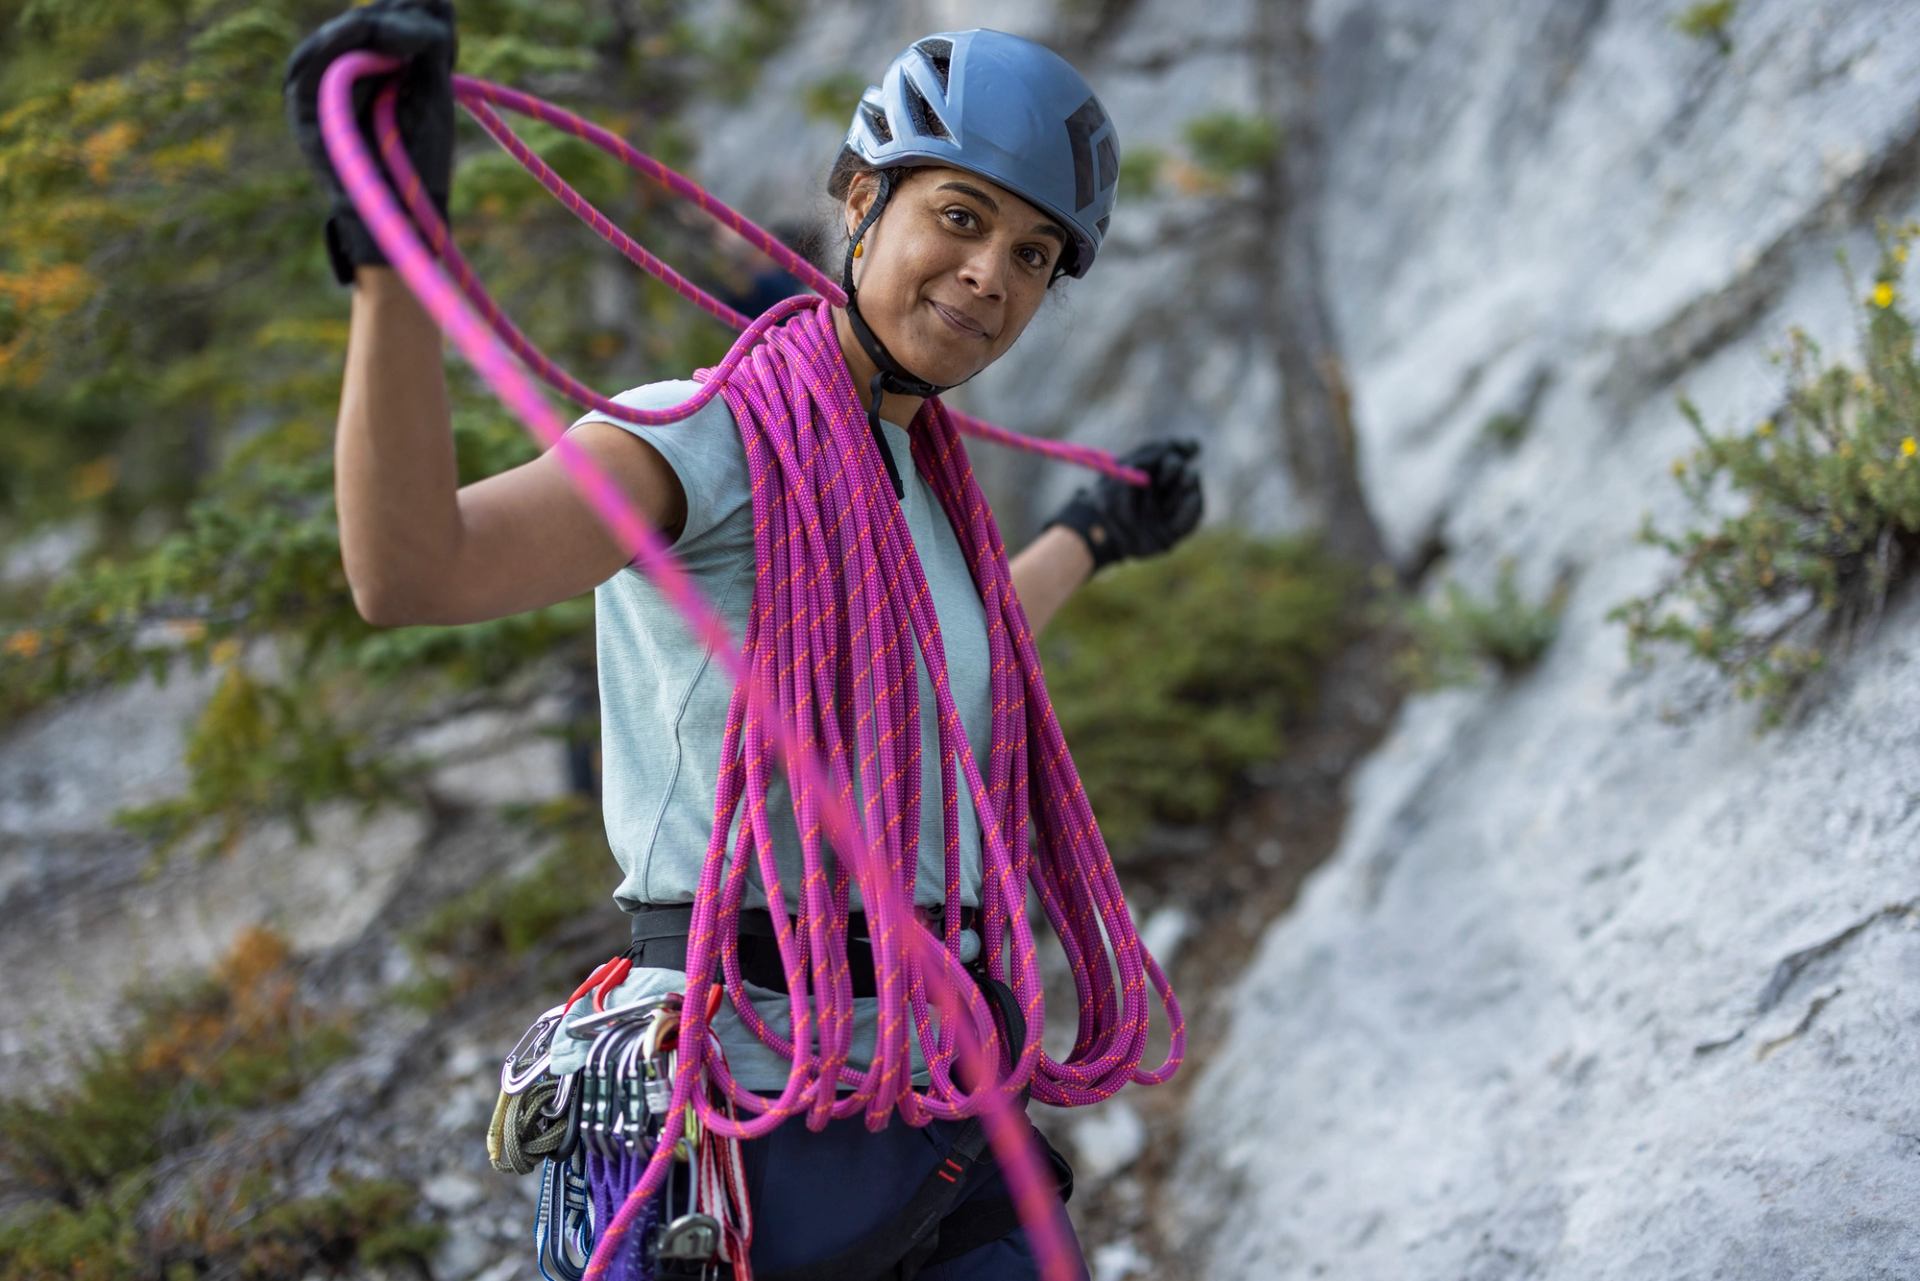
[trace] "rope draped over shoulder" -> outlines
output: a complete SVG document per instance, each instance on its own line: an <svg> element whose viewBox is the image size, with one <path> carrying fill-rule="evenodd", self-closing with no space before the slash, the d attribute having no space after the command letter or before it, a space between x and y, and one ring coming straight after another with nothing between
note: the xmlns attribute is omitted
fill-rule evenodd
<svg viewBox="0 0 1920 1281"><path fill-rule="evenodd" d="M722 748L713 828L690 926L678 1073L664 1133L625 1205L601 1228L588 1276L601 1275L664 1177L689 1107L711 1132L750 1139L799 1114L813 1127L859 1113L877 1130L896 1110L906 1122L981 1116L1050 1277L1070 1275L1050 1192L1012 1110L1022 1088L1057 1106L1094 1103L1131 1082L1160 1083L1176 1071L1184 1048L1184 1020L1164 973L1141 944L1052 708L1001 539L959 439L962 429L1141 480L1094 450L1036 442L967 419L928 399L912 430L912 460L950 520L983 601L991 660L992 750L982 769L951 697L943 643L925 577L832 328L833 283L700 188L586 122L503 87L456 76L457 98L555 194L636 262L745 332L687 403L643 412L601 398L554 367L498 312L452 244L399 144L391 86L375 100L381 157L415 219L409 223L358 137L349 98L353 78L393 71L397 61L358 52L339 59L322 79L320 123L333 162L382 249L468 359L550 447L648 575L737 679ZM563 424L512 361L514 355L575 399L630 422L677 422L720 394L733 412L749 460L757 583L740 649L652 527L565 437ZM711 212L826 295L787 299L750 323L700 292L619 232L513 138L488 101L550 121L610 151ZM980 815L982 940L990 974L1010 986L1026 1015L1027 1035L1002 1079L995 1025L960 960L960 784ZM923 762L916 652L934 687L945 852L945 937L935 941L913 916ZM791 1038L782 1038L758 1016L739 973L738 918L752 867L763 879L790 990ZM731 1078L711 1039L708 998L716 963L736 1012L758 1038L794 1065L777 1100L749 1093ZM1061 942L1079 989L1079 1029L1064 1060L1045 1053L1042 989L1025 899L1030 885ZM845 934L852 885L858 885L869 920L880 1009L875 1048L866 1070L849 1068L854 1008ZM782 885L765 799L776 765L789 776L802 849L803 883ZM1168 1015L1172 1040L1164 1062L1145 1069L1152 988ZM926 1090L912 1087L912 1047L917 1043L931 1073ZM971 1090L953 1080L956 1061L967 1065ZM741 807L745 814L731 852L726 838Z"/></svg>
<svg viewBox="0 0 1920 1281"><path fill-rule="evenodd" d="M848 874L823 848L818 798L804 788L794 792L806 880L801 887L781 887L764 801L773 761L762 715L736 690L701 895L718 895L717 939L689 939L689 973L703 974L703 944L723 958L735 1009L764 1042L795 1064L780 1110L805 1102L815 1123L862 1110L876 1123L896 1106L909 1122L965 1114L952 1105L953 1028L931 1031L927 975L889 939L888 912L912 901L920 829L921 725L915 651L922 655L934 693L943 801L947 949L958 967L960 920L959 806L963 789L981 818L983 938L991 974L1011 986L1028 1019L1028 1038L1004 1087L1061 1106L1091 1103L1133 1080L1162 1079L1139 1070L1148 1028L1147 984L1167 988L1139 941L1046 692L1034 640L1014 588L1002 541L952 421L937 400L928 401L911 433L913 457L955 530L983 603L991 665L992 753L976 761L952 695L938 619L900 505L894 501L823 301L816 299L767 332L721 389L743 432L753 496L758 575L743 647L749 663L776 691L777 711L825 761L841 802L860 805L861 830L895 894L861 881L862 898L880 917L875 944L881 1023L874 1061L864 1074L844 1072L852 1014L845 952ZM767 888L793 995L795 1039L784 1041L762 1023L738 983L737 918L750 866L758 866ZM1024 905L1031 883L1082 984L1080 1037L1063 1063L1041 1051L1042 994ZM909 1034L918 1036L935 1084L925 1095L910 1087ZM711 1074L744 1111L768 1111L768 1101L735 1089L716 1060ZM748 807L732 859L723 846L737 809ZM800 929L783 929L783 903L801 903ZM1115 985L1105 940L1110 938L1122 982ZM910 1007L912 1026L889 1016ZM985 1018L975 991L970 1016ZM838 1085L855 1092L836 1103ZM991 1046L992 1024L978 1027Z"/></svg>

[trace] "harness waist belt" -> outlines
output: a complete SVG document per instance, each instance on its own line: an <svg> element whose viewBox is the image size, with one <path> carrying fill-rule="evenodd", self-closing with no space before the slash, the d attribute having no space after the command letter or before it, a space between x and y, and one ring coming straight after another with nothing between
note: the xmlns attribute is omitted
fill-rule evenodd
<svg viewBox="0 0 1920 1281"><path fill-rule="evenodd" d="M637 967L687 970L687 944L693 909L691 904L647 905L631 914L631 941L627 955ZM744 909L739 912L739 951L742 979L758 987L786 993L788 987L770 913L764 909ZM865 914L854 912L848 918L847 956L854 997L874 997L877 993L870 940ZM961 928L979 931L979 911L974 907L962 907ZM938 937L943 931L943 910L932 907L930 927ZM722 978L716 965L716 982Z"/></svg>

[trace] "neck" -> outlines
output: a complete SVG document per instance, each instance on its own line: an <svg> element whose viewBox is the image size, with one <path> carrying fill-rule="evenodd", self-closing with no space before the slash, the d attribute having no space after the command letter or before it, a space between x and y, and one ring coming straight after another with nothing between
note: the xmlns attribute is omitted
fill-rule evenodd
<svg viewBox="0 0 1920 1281"><path fill-rule="evenodd" d="M842 355L852 377L863 410L870 404L869 389L878 370L854 334L845 308L836 306L832 310L836 335ZM910 426L924 404L924 399L888 392L882 396L881 417L887 422Z"/></svg>

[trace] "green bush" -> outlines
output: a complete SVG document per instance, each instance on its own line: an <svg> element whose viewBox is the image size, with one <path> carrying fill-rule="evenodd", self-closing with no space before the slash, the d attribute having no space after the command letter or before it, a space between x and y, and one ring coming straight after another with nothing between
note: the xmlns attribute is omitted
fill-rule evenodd
<svg viewBox="0 0 1920 1281"><path fill-rule="evenodd" d="M0 1170L10 1190L27 1198L0 1225L0 1275L27 1281L171 1281L185 1277L279 1278L325 1268L330 1276L352 1262L424 1261L437 1243L439 1228L415 1220L416 1193L402 1184L340 1179L325 1195L289 1200L276 1194L288 1181L282 1170L225 1161L190 1164L190 1189L162 1188L157 1171L168 1162L167 1184L183 1176L178 1156L214 1139L243 1112L295 1097L317 1073L353 1049L344 1020L318 1015L297 998L297 981L284 940L266 930L247 930L213 973L151 995L121 1044L92 1048L71 1087L48 1094L0 1099ZM148 1199L164 1190L171 1209L147 1215Z"/></svg>
<svg viewBox="0 0 1920 1281"><path fill-rule="evenodd" d="M1738 0L1702 0L1679 13L1672 19L1675 29L1688 36L1712 43L1723 55L1732 53L1732 44L1727 29L1738 6Z"/></svg>
<svg viewBox="0 0 1920 1281"><path fill-rule="evenodd" d="M1048 689L1110 850L1124 854L1153 823L1201 824L1218 818L1246 768L1281 755L1286 721L1312 703L1322 663L1348 638L1348 576L1315 545L1304 541L1266 542L1225 531L1199 534L1168 555L1110 570L1071 600L1042 637Z"/></svg>
<svg viewBox="0 0 1920 1281"><path fill-rule="evenodd" d="M851 118L869 82L863 73L847 70L819 77L802 87L799 95L803 113L809 120L845 125Z"/></svg>
<svg viewBox="0 0 1920 1281"><path fill-rule="evenodd" d="M1277 123L1264 117L1217 111L1187 121L1183 132L1187 149L1196 165L1212 176L1225 177L1258 170L1276 155L1282 142L1282 131Z"/></svg>
<svg viewBox="0 0 1920 1281"><path fill-rule="evenodd" d="M125 1043L88 1051L74 1088L51 1098L0 1098L0 1170L15 1184L73 1204L104 1191L125 1171L156 1159L163 1151L200 1141L222 1120L240 1110L292 1096L308 1076L350 1051L351 1039L340 1021L318 1019L296 997L285 942L268 930L246 930L217 969L207 977L149 995Z"/></svg>
<svg viewBox="0 0 1920 1281"><path fill-rule="evenodd" d="M361 1275L354 1266L402 1266L417 1275L447 1234L443 1226L418 1219L419 1191L400 1181L353 1178L335 1172L325 1194L288 1199L276 1195L275 1178L262 1170L221 1170L147 1232L135 1225L141 1179L123 1179L114 1198L90 1201L78 1207L40 1203L0 1226L0 1265L13 1281L184 1281L204 1277L231 1277L243 1281L276 1281L318 1273L325 1276Z"/></svg>
<svg viewBox="0 0 1920 1281"><path fill-rule="evenodd" d="M1483 436L1502 448L1510 449L1518 445L1525 437L1530 428L1529 420L1518 413L1502 412L1490 416L1481 427Z"/></svg>
<svg viewBox="0 0 1920 1281"><path fill-rule="evenodd" d="M1817 344L1797 328L1783 357L1788 383L1782 407L1747 431L1720 435L1708 431L1697 408L1683 399L1680 407L1701 444L1671 469L1693 511L1693 526L1671 536L1643 521L1640 538L1673 554L1678 568L1650 595L1622 603L1608 615L1628 627L1630 653L1637 661L1652 643L1675 644L1708 661L1730 678L1739 696L1761 701L1764 727L1778 724L1807 677L1881 614L1892 586L1911 575L1920 551L1920 359L1913 324L1900 298L1899 280L1920 222L1881 232L1881 255L1872 286L1863 299L1860 367L1826 362ZM1858 287L1847 272L1849 294Z"/></svg>
<svg viewBox="0 0 1920 1281"><path fill-rule="evenodd" d="M1158 191L1161 173L1166 162L1166 155L1163 150L1146 144L1126 148L1121 160L1119 178L1119 190L1128 198L1152 196Z"/></svg>
<svg viewBox="0 0 1920 1281"><path fill-rule="evenodd" d="M1444 583L1439 603L1390 598L1377 609L1376 621L1403 629L1409 640L1396 659L1396 674L1415 688L1428 689L1475 681L1489 664L1504 675L1515 675L1531 667L1552 643L1566 598L1567 583L1557 584L1544 602L1536 604L1523 599L1514 580L1514 564L1510 559L1503 561L1491 599L1477 600L1454 580Z"/></svg>

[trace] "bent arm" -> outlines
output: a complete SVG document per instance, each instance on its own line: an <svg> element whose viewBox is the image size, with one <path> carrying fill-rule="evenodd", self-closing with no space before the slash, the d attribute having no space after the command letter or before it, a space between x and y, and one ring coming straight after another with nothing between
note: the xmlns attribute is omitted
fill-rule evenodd
<svg viewBox="0 0 1920 1281"><path fill-rule="evenodd" d="M1009 562L1014 588L1034 633L1039 634L1059 608L1092 574L1095 563L1086 543L1078 534L1063 526L1056 525L1047 529Z"/></svg>
<svg viewBox="0 0 1920 1281"><path fill-rule="evenodd" d="M363 267L356 274L336 448L336 494L343 562L357 611L374 625L462 624L509 616L571 599L605 581L628 561L627 552L575 488L554 450L508 471L459 488L439 329L391 268ZM685 496L675 472L650 444L612 424L594 421L575 428L569 437L655 525L673 536L684 518Z"/></svg>

